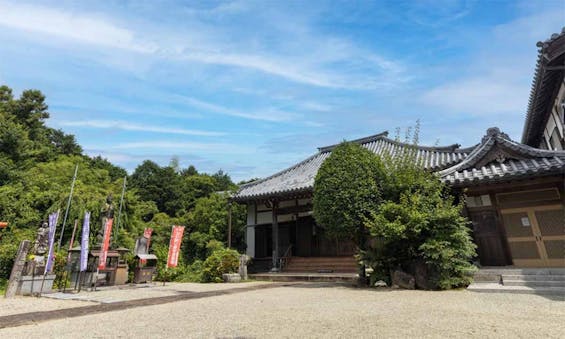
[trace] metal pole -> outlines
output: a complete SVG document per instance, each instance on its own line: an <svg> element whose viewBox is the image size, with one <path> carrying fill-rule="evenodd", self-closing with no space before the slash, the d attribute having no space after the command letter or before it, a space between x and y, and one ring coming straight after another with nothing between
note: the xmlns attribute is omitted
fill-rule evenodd
<svg viewBox="0 0 565 339"><path fill-rule="evenodd" d="M76 181L78 169L78 163L75 168L75 170L72 182L71 189L64 217L62 227L60 238L58 243L57 250L61 250L60 249L62 243L65 227L66 221L68 216L68 212L70 207L71 202L74 189L74 186Z"/></svg>
<svg viewBox="0 0 565 339"><path fill-rule="evenodd" d="M127 175L124 178L122 191L120 201L118 215L116 229L116 237L115 235L116 240L119 233L120 222L122 209L124 196L126 188Z"/></svg>
<svg viewBox="0 0 565 339"><path fill-rule="evenodd" d="M77 227L78 223L78 219L75 219L74 225L70 242L68 252L67 258L67 262L64 273L63 292L64 294L66 291L66 283L70 272L71 274L71 280L72 278L71 255L71 250L74 242L75 234Z"/></svg>

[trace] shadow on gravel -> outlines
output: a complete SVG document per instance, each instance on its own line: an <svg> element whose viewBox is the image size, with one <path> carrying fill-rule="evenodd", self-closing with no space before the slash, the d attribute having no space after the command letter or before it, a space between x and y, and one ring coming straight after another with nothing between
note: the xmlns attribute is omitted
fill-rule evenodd
<svg viewBox="0 0 565 339"><path fill-rule="evenodd" d="M201 292L177 291L182 293L168 296L122 301L112 303L69 308L49 311L34 312L4 316L0 317L0 329L10 327L14 327L52 320L90 315L100 313L123 310L132 308L157 305L187 300L234 294L242 293L259 290L276 288L286 286L292 286L291 283L284 284L278 283L241 287L222 290Z"/></svg>

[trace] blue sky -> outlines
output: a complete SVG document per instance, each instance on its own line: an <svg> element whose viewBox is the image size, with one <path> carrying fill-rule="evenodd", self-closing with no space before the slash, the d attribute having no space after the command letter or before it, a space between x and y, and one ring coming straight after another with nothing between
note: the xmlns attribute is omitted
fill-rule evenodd
<svg viewBox="0 0 565 339"><path fill-rule="evenodd" d="M565 26L565 1L354 1L89 1L6 1L0 0L0 83L13 87L17 94L27 88L38 88L46 94L51 115L48 125L74 134L89 155L99 154L131 171L146 158L164 165L177 155L183 168L193 163L200 171L214 172L221 168L237 180L267 176L316 152L316 147L414 125L417 119L421 119L421 144L461 144L466 147L478 142L488 127L498 126L519 141L537 55L536 41L544 40Z"/></svg>

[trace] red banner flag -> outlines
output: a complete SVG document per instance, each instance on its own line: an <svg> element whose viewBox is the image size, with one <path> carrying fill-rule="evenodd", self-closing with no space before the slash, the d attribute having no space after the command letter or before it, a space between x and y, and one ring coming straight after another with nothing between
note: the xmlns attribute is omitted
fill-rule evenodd
<svg viewBox="0 0 565 339"><path fill-rule="evenodd" d="M168 255L167 262L167 267L176 267L178 263L178 258L180 250L180 247L185 226L172 226L172 232L170 242Z"/></svg>
<svg viewBox="0 0 565 339"><path fill-rule="evenodd" d="M106 262L108 251L111 233L113 223L113 219L108 219L105 226L103 240L102 247L100 251L99 261L98 268L100 270L104 270L106 267Z"/></svg>

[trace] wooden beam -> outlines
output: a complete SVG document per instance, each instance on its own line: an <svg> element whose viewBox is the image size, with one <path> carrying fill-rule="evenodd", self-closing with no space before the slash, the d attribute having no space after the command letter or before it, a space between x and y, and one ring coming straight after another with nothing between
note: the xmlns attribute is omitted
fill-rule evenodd
<svg viewBox="0 0 565 339"><path fill-rule="evenodd" d="M306 204L308 205L288 206L290 207L279 208L278 207L276 211L277 215L294 214L308 212L313 210L313 205L311 204Z"/></svg>

